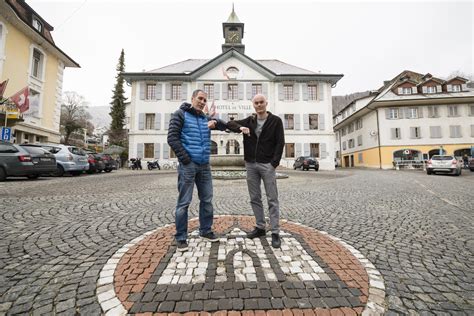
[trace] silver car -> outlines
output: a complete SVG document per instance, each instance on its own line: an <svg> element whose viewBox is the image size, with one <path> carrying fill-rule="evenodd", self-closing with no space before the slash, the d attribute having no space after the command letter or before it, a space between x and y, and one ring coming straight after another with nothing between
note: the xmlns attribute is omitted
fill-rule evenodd
<svg viewBox="0 0 474 316"><path fill-rule="evenodd" d="M462 162L454 156L450 155L435 155L428 161L426 170L428 175L439 172L446 173L451 173L457 176L461 175Z"/></svg>
<svg viewBox="0 0 474 316"><path fill-rule="evenodd" d="M57 164L57 172L54 174L57 176L61 176L65 173L69 173L73 175L79 175L88 170L89 168L89 164L87 155L81 148L74 146L59 144L38 144L43 148L50 152L55 156Z"/></svg>

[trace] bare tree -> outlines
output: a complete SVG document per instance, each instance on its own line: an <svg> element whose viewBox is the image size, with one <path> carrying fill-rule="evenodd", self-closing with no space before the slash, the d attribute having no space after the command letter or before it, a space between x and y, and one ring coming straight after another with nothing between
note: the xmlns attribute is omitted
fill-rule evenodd
<svg viewBox="0 0 474 316"><path fill-rule="evenodd" d="M90 128L90 124L91 115L87 112L88 105L83 96L82 96L75 92L71 91L64 92L63 99L61 110L60 123L62 132L64 137L64 143L68 144L70 141L71 135L80 130Z"/></svg>

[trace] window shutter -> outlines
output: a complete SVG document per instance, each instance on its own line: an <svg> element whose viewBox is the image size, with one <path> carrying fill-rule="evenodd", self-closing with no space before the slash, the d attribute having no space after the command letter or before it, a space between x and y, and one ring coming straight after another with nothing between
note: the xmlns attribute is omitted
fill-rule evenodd
<svg viewBox="0 0 474 316"><path fill-rule="evenodd" d="M326 150L326 143L321 143L319 144L320 152L320 158L322 159L326 159L328 155L328 154Z"/></svg>
<svg viewBox="0 0 474 316"><path fill-rule="evenodd" d="M450 130L450 137L456 137L455 134L455 126L449 126Z"/></svg>
<svg viewBox="0 0 474 316"><path fill-rule="evenodd" d="M415 86L413 87L412 88L412 94L417 94L417 87Z"/></svg>
<svg viewBox="0 0 474 316"><path fill-rule="evenodd" d="M245 115L246 114L242 113L238 113L238 120L241 120L245 118L244 114Z"/></svg>
<svg viewBox="0 0 474 316"><path fill-rule="evenodd" d="M279 83L278 86L278 98L281 102L282 101L284 100L283 85L284 84Z"/></svg>
<svg viewBox="0 0 474 316"><path fill-rule="evenodd" d="M300 143L296 143L295 145L295 149L296 157L298 157L302 155L302 144Z"/></svg>
<svg viewBox="0 0 474 316"><path fill-rule="evenodd" d="M402 116L405 118L410 118L410 108L402 108L402 111L404 115Z"/></svg>
<svg viewBox="0 0 474 316"><path fill-rule="evenodd" d="M144 152L144 144L142 143L138 143L137 146L137 157L135 158L143 158Z"/></svg>
<svg viewBox="0 0 474 316"><path fill-rule="evenodd" d="M160 130L161 128L161 113L155 113L155 120L154 124L155 126L154 125L155 130Z"/></svg>
<svg viewBox="0 0 474 316"><path fill-rule="evenodd" d="M164 143L163 146L163 159L169 159L169 145L166 143Z"/></svg>
<svg viewBox="0 0 474 316"><path fill-rule="evenodd" d="M238 86L238 98L239 100L243 100L244 98L244 85L243 83L239 83Z"/></svg>
<svg viewBox="0 0 474 316"><path fill-rule="evenodd" d="M246 86L246 98L247 100L251 100L252 98L252 85L251 83L247 83Z"/></svg>
<svg viewBox="0 0 474 316"><path fill-rule="evenodd" d="M214 100L219 100L220 98L220 90L221 84L219 83L215 83L214 86Z"/></svg>
<svg viewBox="0 0 474 316"><path fill-rule="evenodd" d="M228 92L229 88L227 83L224 83L223 85L222 98L223 100L227 100L228 98Z"/></svg>
<svg viewBox="0 0 474 316"><path fill-rule="evenodd" d="M183 100L187 100L187 92L188 84L184 83L182 84L181 85L181 99Z"/></svg>
<svg viewBox="0 0 474 316"><path fill-rule="evenodd" d="M403 92L403 90L400 86L398 89L398 93L400 96Z"/></svg>
<svg viewBox="0 0 474 316"><path fill-rule="evenodd" d="M297 83L295 83L293 87L293 99L294 101L298 101L299 100L300 92L299 93L300 89L300 85Z"/></svg>
<svg viewBox="0 0 474 316"><path fill-rule="evenodd" d="M461 87L461 91L467 91L467 84L462 84Z"/></svg>
<svg viewBox="0 0 474 316"><path fill-rule="evenodd" d="M304 151L303 155L305 156L309 156L310 152L310 145L308 143L304 143Z"/></svg>
<svg viewBox="0 0 474 316"><path fill-rule="evenodd" d="M302 100L304 101L308 101L308 87L307 83L303 83L302 86Z"/></svg>
<svg viewBox="0 0 474 316"><path fill-rule="evenodd" d="M323 101L325 96L324 95L324 83L322 82L317 85L318 95L318 100Z"/></svg>
<svg viewBox="0 0 474 316"><path fill-rule="evenodd" d="M297 130L301 130L300 121L300 115L301 114L298 113L294 114L294 129Z"/></svg>
<svg viewBox="0 0 474 316"><path fill-rule="evenodd" d="M289 128L288 127L288 121L285 121L285 117L284 119L285 114L279 114L279 116L283 123L285 129Z"/></svg>
<svg viewBox="0 0 474 316"><path fill-rule="evenodd" d="M447 92L452 92L452 85L447 85Z"/></svg>
<svg viewBox="0 0 474 316"><path fill-rule="evenodd" d="M138 125L138 129L140 130L144 130L145 124L145 113L139 113L139 115L138 120L139 118Z"/></svg>
<svg viewBox="0 0 474 316"><path fill-rule="evenodd" d="M441 85L437 85L436 87L437 93L441 93L442 91L442 86Z"/></svg>
<svg viewBox="0 0 474 316"><path fill-rule="evenodd" d="M423 107L418 107L417 110L418 118L423 118Z"/></svg>
<svg viewBox="0 0 474 316"><path fill-rule="evenodd" d="M139 90L140 100L145 100L146 94L146 86L145 82L140 82L139 85Z"/></svg>
<svg viewBox="0 0 474 316"><path fill-rule="evenodd" d="M263 83L262 86L262 93L268 100L268 83Z"/></svg>
<svg viewBox="0 0 474 316"><path fill-rule="evenodd" d="M396 130L395 132L396 128L392 128L390 129L391 131L391 139L396 139Z"/></svg>
<svg viewBox="0 0 474 316"><path fill-rule="evenodd" d="M228 120L228 113L222 113L221 118L223 121L227 122Z"/></svg>
<svg viewBox="0 0 474 316"><path fill-rule="evenodd" d="M309 115L307 114L303 114L303 129L305 130L309 130Z"/></svg>
<svg viewBox="0 0 474 316"><path fill-rule="evenodd" d="M318 129L321 130L325 130L325 115L323 114L319 114L318 117Z"/></svg>
<svg viewBox="0 0 474 316"><path fill-rule="evenodd" d="M171 100L171 85L170 83L166 83L165 86L165 99L167 100Z"/></svg>
<svg viewBox="0 0 474 316"><path fill-rule="evenodd" d="M474 125L471 125L471 137L474 137Z"/></svg>
<svg viewBox="0 0 474 316"><path fill-rule="evenodd" d="M160 159L160 150L161 144L159 143L154 143L154 158L156 159Z"/></svg>
<svg viewBox="0 0 474 316"><path fill-rule="evenodd" d="M386 109L385 110L385 117L387 120L390 119L390 109L388 108Z"/></svg>
<svg viewBox="0 0 474 316"><path fill-rule="evenodd" d="M205 91L204 90L204 83L200 82L197 84L197 89Z"/></svg>
<svg viewBox="0 0 474 316"><path fill-rule="evenodd" d="M434 106L428 106L428 117L434 117Z"/></svg>
<svg viewBox="0 0 474 316"><path fill-rule="evenodd" d="M415 127L410 127L410 138L416 138Z"/></svg>
<svg viewBox="0 0 474 316"><path fill-rule="evenodd" d="M156 85L155 98L157 100L161 100L162 98L162 85L161 83L157 83Z"/></svg>
<svg viewBox="0 0 474 316"><path fill-rule="evenodd" d="M170 113L165 113L164 129L167 130L169 129L169 126L171 115Z"/></svg>
<svg viewBox="0 0 474 316"><path fill-rule="evenodd" d="M425 86L422 87L422 91L425 95L427 92L427 87Z"/></svg>

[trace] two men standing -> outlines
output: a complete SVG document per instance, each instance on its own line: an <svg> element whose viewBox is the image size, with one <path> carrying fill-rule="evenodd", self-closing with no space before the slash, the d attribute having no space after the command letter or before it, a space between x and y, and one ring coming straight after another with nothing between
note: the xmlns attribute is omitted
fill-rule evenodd
<svg viewBox="0 0 474 316"><path fill-rule="evenodd" d="M176 237L178 251L187 251L187 237L188 209L191 202L194 184L196 184L200 201L199 208L200 236L211 241L218 241L217 237L212 230L213 216L212 195L212 177L209 164L210 148L210 129L224 130L228 127L231 131L244 133L244 158L246 162L248 188L251 200L251 204L256 220L256 228L247 235L248 239L266 235L264 213L260 186L263 179L268 202L272 235L272 246L278 249L281 245L279 234L279 204L275 168L279 165L284 145L284 131L281 119L266 110L268 103L264 95L258 94L252 100L256 114L243 120L231 121L226 124L219 119L210 119L202 112L208 100L206 93L201 90L194 90L191 103L185 103L174 113L170 121L168 135L168 143L176 154L180 163L178 170L178 200L176 210Z"/></svg>

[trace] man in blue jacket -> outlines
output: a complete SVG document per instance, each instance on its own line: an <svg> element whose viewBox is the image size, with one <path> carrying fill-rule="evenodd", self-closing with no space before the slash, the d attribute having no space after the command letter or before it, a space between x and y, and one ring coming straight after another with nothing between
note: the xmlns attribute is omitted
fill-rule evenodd
<svg viewBox="0 0 474 316"><path fill-rule="evenodd" d="M178 169L178 188L179 194L176 209L176 239L178 251L185 251L189 248L187 243L188 227L188 209L192 200L194 184L196 184L200 201L199 208L200 236L212 242L219 240L212 230L213 218L213 208L212 201L213 193L212 178L209 161L210 155L210 129L217 128L221 131L227 129L225 123L219 120L209 118L202 112L207 102L207 94L200 89L194 91L192 95L191 104L185 102L172 115L169 126L167 141L175 153L180 163Z"/></svg>

